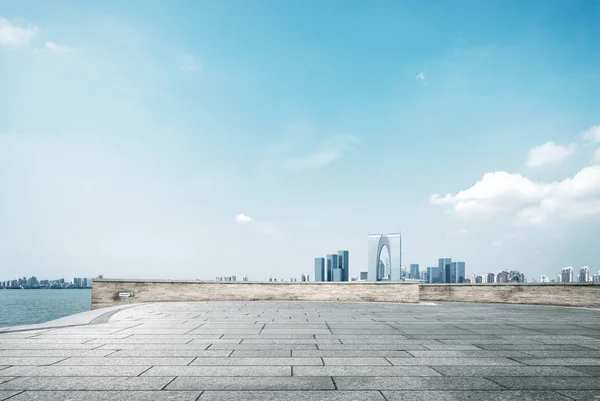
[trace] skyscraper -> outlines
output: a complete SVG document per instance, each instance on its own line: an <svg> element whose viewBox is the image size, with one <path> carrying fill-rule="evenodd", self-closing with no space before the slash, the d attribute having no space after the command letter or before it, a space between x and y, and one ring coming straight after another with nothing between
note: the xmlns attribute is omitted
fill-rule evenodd
<svg viewBox="0 0 600 401"><path fill-rule="evenodd" d="M438 262L438 267L440 271L441 279L440 283L450 283L450 272L451 258L440 258Z"/></svg>
<svg viewBox="0 0 600 401"><path fill-rule="evenodd" d="M324 281L329 281L329 282L333 281L333 279L334 269L338 269L338 255L336 254L329 254L327 255L326 268L326 280Z"/></svg>
<svg viewBox="0 0 600 401"><path fill-rule="evenodd" d="M588 266L584 266L580 269L580 273L579 282L585 283L589 281L590 281L589 268Z"/></svg>
<svg viewBox="0 0 600 401"><path fill-rule="evenodd" d="M573 268L571 267L566 267L562 269L561 274L561 282L565 283L569 283L573 282Z"/></svg>
<svg viewBox="0 0 600 401"><path fill-rule="evenodd" d="M419 264L410 264L410 278L415 279L420 279L420 277Z"/></svg>
<svg viewBox="0 0 600 401"><path fill-rule="evenodd" d="M323 258L315 258L315 273L314 271L315 282L321 282L325 281L325 259Z"/></svg>
<svg viewBox="0 0 600 401"><path fill-rule="evenodd" d="M341 281L349 281L349 251L345 250L341 250L339 251L338 252L338 267L343 270L342 271L342 276Z"/></svg>
<svg viewBox="0 0 600 401"><path fill-rule="evenodd" d="M509 272L505 270L504 270L497 274L496 281L498 283L507 283L509 280Z"/></svg>
<svg viewBox="0 0 600 401"><path fill-rule="evenodd" d="M465 266L465 262L455 262L456 264L456 283L464 283L465 281L465 271L466 267Z"/></svg>

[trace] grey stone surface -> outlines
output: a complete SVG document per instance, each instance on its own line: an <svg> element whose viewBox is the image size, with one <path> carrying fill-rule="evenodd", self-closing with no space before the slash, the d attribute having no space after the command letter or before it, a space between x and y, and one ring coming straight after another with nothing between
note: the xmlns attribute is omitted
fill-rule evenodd
<svg viewBox="0 0 600 401"><path fill-rule="evenodd" d="M344 366L365 365L386 366L390 366L391 364L388 360L382 357L370 357L372 358L364 357L359 358L355 357L349 357L339 358L327 357L322 359L325 365L339 365Z"/></svg>
<svg viewBox="0 0 600 401"><path fill-rule="evenodd" d="M150 366L55 366L14 366L0 371L0 376L67 376L71 377L86 376L137 376L147 370Z"/></svg>
<svg viewBox="0 0 600 401"><path fill-rule="evenodd" d="M14 401L146 401L150 400L155 401L196 401L202 392L196 391L94 391L26 391L11 399ZM2 399L0 393L0 400Z"/></svg>
<svg viewBox="0 0 600 401"><path fill-rule="evenodd" d="M506 358L470 358L464 357L466 358L387 358L395 366L404 365L440 366L456 365L473 366L492 366L507 365L511 366L516 365L522 365L517 361Z"/></svg>
<svg viewBox="0 0 600 401"><path fill-rule="evenodd" d="M249 376L291 376L291 366L154 366L147 371L143 373L143 376L224 376L228 377Z"/></svg>
<svg viewBox="0 0 600 401"><path fill-rule="evenodd" d="M515 360L528 365L537 366L600 366L600 357L598 358L515 358Z"/></svg>
<svg viewBox="0 0 600 401"><path fill-rule="evenodd" d="M503 388L495 383L484 378L476 377L471 377L467 378L461 377L360 377L334 377L334 380L339 390L499 390Z"/></svg>
<svg viewBox="0 0 600 401"><path fill-rule="evenodd" d="M573 400L590 400L597 401L600 397L600 390L558 390L555 392L566 396Z"/></svg>
<svg viewBox="0 0 600 401"><path fill-rule="evenodd" d="M489 377L504 376L586 376L588 373L562 366L436 366L435 370L445 376L459 376L468 377L485 376Z"/></svg>
<svg viewBox="0 0 600 401"><path fill-rule="evenodd" d="M600 377L582 377L578 378L570 377L553 377L549 378L543 377L494 377L493 381L502 386L508 389L522 390L562 390L571 389L594 390L600 390Z"/></svg>
<svg viewBox="0 0 600 401"><path fill-rule="evenodd" d="M267 391L247 391L243 392L235 391L205 391L200 398L200 401L229 401L233 400L254 401L386 401L382 394L377 391Z"/></svg>
<svg viewBox="0 0 600 401"><path fill-rule="evenodd" d="M387 376L394 377L399 376L403 377L418 376L441 376L441 374L430 367L424 366L391 366L316 366L315 367L301 366L294 367L294 376L382 376Z"/></svg>
<svg viewBox="0 0 600 401"><path fill-rule="evenodd" d="M199 400L386 400L457 400L542 400L587 399L600 389L600 310L520 305L447 303L431 305L266 301L262 302L185 302L145 304L119 311L102 323L73 327L47 327L42 330L0 333L0 390L18 400L83 400L158 399L187 400L202 393Z"/></svg>
<svg viewBox="0 0 600 401"><path fill-rule="evenodd" d="M566 401L570 399L553 391L443 391L384 391L383 393L388 401Z"/></svg>
<svg viewBox="0 0 600 401"><path fill-rule="evenodd" d="M167 389L174 390L334 390L335 388L331 377L237 377L233 378L229 377L177 377L174 381L167 386Z"/></svg>
<svg viewBox="0 0 600 401"><path fill-rule="evenodd" d="M19 391L10 391L0 390L0 401L2 401L12 397L17 394L19 394Z"/></svg>
<svg viewBox="0 0 600 401"><path fill-rule="evenodd" d="M175 378L173 377L104 377L100 380L96 377L81 377L73 376L66 379L63 377L20 377L10 381L0 384L0 390L81 390L83 389L91 391L116 390L161 390Z"/></svg>
<svg viewBox="0 0 600 401"><path fill-rule="evenodd" d="M232 357L230 358L196 358L191 364L191 366L211 366L219 365L224 366L228 365L247 366L301 366L305 365L322 366L323 362L321 358L304 358L300 357L296 358L275 358L267 357L257 358Z"/></svg>
<svg viewBox="0 0 600 401"><path fill-rule="evenodd" d="M191 363L195 359L191 357L153 357L111 357L105 358L87 357L71 357L56 364L55 366L144 366L147 368L150 366L170 365L185 366Z"/></svg>

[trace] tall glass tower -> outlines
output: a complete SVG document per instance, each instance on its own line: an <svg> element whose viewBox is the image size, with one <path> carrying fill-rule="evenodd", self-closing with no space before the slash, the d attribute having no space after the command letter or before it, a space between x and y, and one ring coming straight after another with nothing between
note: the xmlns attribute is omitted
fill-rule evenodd
<svg viewBox="0 0 600 401"><path fill-rule="evenodd" d="M342 274L341 281L349 281L349 251L345 250L341 250L339 251L338 252L338 268L342 269Z"/></svg>
<svg viewBox="0 0 600 401"><path fill-rule="evenodd" d="M334 269L338 269L338 254L328 254L327 256L326 267L326 278L324 281L332 282L334 277L333 275L334 273Z"/></svg>
<svg viewBox="0 0 600 401"><path fill-rule="evenodd" d="M451 258L440 258L439 261L438 265L439 271L441 275L441 279L440 282L443 283L451 283Z"/></svg>
<svg viewBox="0 0 600 401"><path fill-rule="evenodd" d="M321 282L326 280L324 280L325 274L325 259L323 258L315 258L315 264L314 281L317 282Z"/></svg>

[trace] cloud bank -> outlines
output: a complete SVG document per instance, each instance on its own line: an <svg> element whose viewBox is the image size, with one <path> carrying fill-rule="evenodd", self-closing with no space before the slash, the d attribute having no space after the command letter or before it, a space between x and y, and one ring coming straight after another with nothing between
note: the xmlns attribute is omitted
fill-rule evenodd
<svg viewBox="0 0 600 401"><path fill-rule="evenodd" d="M15 47L27 45L36 34L39 30L37 26L23 21L10 21L1 17L0 18L0 45L11 46Z"/></svg>
<svg viewBox="0 0 600 401"><path fill-rule="evenodd" d="M531 181L519 174L513 174L502 171L484 174L483 178L469 188L454 194L449 194L442 196L435 194L431 196L430 202L435 205L446 205L455 213L461 215L492 215L502 213L508 213L513 215L517 224L530 225L538 225L548 223L555 219L575 218L600 214L600 164L584 168L571 178L548 183Z"/></svg>
<svg viewBox="0 0 600 401"><path fill-rule="evenodd" d="M552 140L542 145L535 147L529 151L529 156L527 162L527 167L540 167L544 165L558 163L572 155L575 152L576 144L570 144L566 146L557 145Z"/></svg>

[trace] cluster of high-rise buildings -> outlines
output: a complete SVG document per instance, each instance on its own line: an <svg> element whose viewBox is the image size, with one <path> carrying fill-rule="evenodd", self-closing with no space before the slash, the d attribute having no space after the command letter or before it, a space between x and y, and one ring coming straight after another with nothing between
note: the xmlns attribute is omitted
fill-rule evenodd
<svg viewBox="0 0 600 401"><path fill-rule="evenodd" d="M64 278L53 280L38 280L34 275L28 278L26 277L4 281L0 281L0 289L61 289L84 288L92 288L92 278L74 278L72 282L65 281Z"/></svg>
<svg viewBox="0 0 600 401"><path fill-rule="evenodd" d="M590 274L590 270L588 266L584 266L580 268L578 273L574 268L570 266L562 269L560 275L558 275L554 278L549 278L545 275L540 276L540 282L573 283L586 283L591 282L596 283L600 283L600 270L595 274Z"/></svg>
<svg viewBox="0 0 600 401"><path fill-rule="evenodd" d="M314 282L338 282L349 281L349 251L345 250L341 250L336 254L328 254L325 259L319 257L314 259Z"/></svg>
<svg viewBox="0 0 600 401"><path fill-rule="evenodd" d="M465 262L452 262L451 258L439 258L438 262L438 266L431 267L427 267L426 272L423 272L422 280L428 283L466 283ZM418 264L417 267L414 273L418 273ZM411 264L411 274L413 269Z"/></svg>
<svg viewBox="0 0 600 401"><path fill-rule="evenodd" d="M231 275L233 276L222 276L216 277L216 281L217 281L224 282L222 281L229 282L233 282L237 281L237 276L235 275ZM241 280L242 282L246 282L250 280L249 279L247 275L244 275Z"/></svg>

